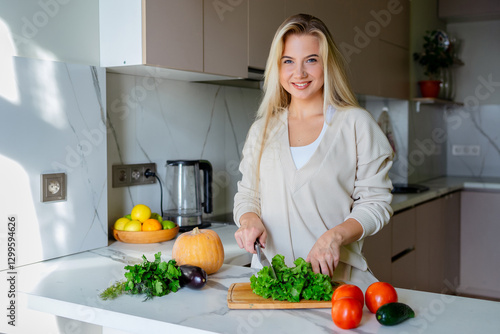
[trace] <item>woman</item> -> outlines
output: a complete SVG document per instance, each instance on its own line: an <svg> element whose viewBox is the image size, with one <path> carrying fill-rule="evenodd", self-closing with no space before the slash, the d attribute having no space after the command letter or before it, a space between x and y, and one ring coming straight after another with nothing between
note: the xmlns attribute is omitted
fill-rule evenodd
<svg viewBox="0 0 500 334"><path fill-rule="evenodd" d="M270 259L277 254L284 254L287 265L292 266L295 258L302 257L312 264L314 272L328 274L335 279L370 283L377 280L370 273L361 251L364 238L374 234L387 224L392 214L390 203L392 185L387 175L392 163L392 149L383 133L368 112L359 107L348 82L341 55L325 25L317 18L302 13L288 18L279 28L274 38L265 71L264 96L258 111L257 119L249 130L240 167L242 175L234 205L234 219L239 228L235 235L239 247L255 254L254 243L258 240L265 248L266 256ZM251 267L258 267L254 257Z"/></svg>

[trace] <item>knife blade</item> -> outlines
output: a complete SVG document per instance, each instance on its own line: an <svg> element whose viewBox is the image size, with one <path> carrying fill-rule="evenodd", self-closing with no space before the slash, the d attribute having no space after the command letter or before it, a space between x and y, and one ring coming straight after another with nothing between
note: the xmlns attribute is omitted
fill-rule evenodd
<svg viewBox="0 0 500 334"><path fill-rule="evenodd" d="M275 279L276 279L276 274L272 265L264 254L261 249L261 245L259 241L257 240L256 239L254 246L257 253L257 256L259 261L263 267L270 267L271 276Z"/></svg>

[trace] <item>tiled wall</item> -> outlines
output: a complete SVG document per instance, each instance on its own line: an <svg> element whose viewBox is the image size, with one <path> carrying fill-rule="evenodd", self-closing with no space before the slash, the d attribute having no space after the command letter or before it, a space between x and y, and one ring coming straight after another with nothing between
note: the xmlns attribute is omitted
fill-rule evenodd
<svg viewBox="0 0 500 334"><path fill-rule="evenodd" d="M109 123L108 146L108 172L110 179L112 165L154 162L157 166L157 173L163 185L164 197L169 196L166 187L166 161L180 159L203 159L211 162L213 171L214 214L209 216L226 214L232 210L234 193L236 192L236 183L240 176L238 169L242 147L251 124L261 96L260 90L143 77L108 73L108 119ZM135 204L146 204L155 212L160 212L160 188L158 184L120 188L112 188L111 182L108 186L109 218L111 222L129 212Z"/></svg>
<svg viewBox="0 0 500 334"><path fill-rule="evenodd" d="M0 66L1 79L0 92L0 190L0 216L3 222L0 226L0 242L5 246L7 239L7 227L6 220L9 215L17 215L16 236L16 266L79 252L107 245L107 198L105 104L105 70L91 66L75 65L58 62L15 57L3 57ZM67 201L41 203L40 198L40 174L65 172L67 176ZM0 253L0 270L6 268L6 251Z"/></svg>

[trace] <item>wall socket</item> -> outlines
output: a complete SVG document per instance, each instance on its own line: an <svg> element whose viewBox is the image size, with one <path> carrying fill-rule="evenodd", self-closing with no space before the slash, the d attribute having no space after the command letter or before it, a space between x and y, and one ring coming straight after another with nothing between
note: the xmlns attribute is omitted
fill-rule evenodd
<svg viewBox="0 0 500 334"><path fill-rule="evenodd" d="M115 165L112 166L112 188L140 185L152 184L156 183L156 179L154 176L146 177L144 174L148 169L156 174L156 163L145 163L143 164Z"/></svg>
<svg viewBox="0 0 500 334"><path fill-rule="evenodd" d="M66 173L54 173L52 174L41 174L41 202L58 201L62 201L66 200L67 186L66 177Z"/></svg>
<svg viewBox="0 0 500 334"><path fill-rule="evenodd" d="M452 145L452 155L455 156L479 156L480 154L480 146L478 145Z"/></svg>

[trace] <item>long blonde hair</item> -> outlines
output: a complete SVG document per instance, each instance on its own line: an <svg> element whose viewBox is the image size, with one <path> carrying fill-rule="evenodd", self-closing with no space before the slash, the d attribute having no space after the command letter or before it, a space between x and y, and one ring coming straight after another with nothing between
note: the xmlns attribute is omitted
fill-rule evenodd
<svg viewBox="0 0 500 334"><path fill-rule="evenodd" d="M284 45L287 37L293 34L305 34L317 36L320 46L320 56L323 61L324 71L324 81L323 94L324 98L323 111L325 113L329 104L339 110L350 107L360 107L349 83L344 59L325 24L319 18L306 14L297 14L286 19L278 29L272 42L265 70L265 77L263 86L264 94L257 113L257 118L264 118L264 124L257 164L257 181L259 177L259 168L262 155L266 143L270 125L273 118L286 111L291 101L291 96L281 85L279 72Z"/></svg>

